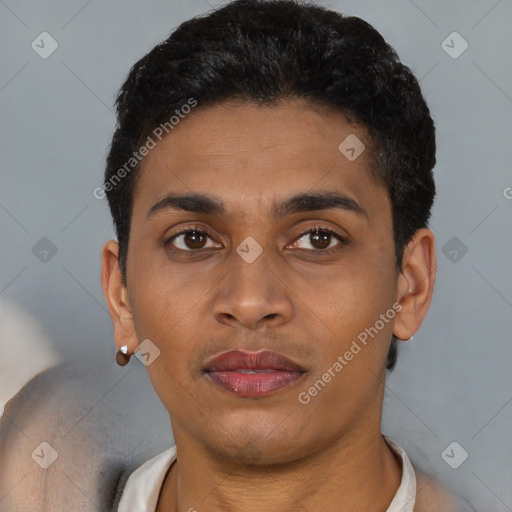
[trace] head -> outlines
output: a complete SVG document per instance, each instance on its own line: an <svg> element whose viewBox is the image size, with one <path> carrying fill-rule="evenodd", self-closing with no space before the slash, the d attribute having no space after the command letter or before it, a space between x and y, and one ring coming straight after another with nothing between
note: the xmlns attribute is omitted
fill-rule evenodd
<svg viewBox="0 0 512 512"><path fill-rule="evenodd" d="M332 432L371 413L368 398L375 404L382 399L382 373L393 370L397 357L397 339L408 339L419 327L430 304L435 274L434 238L427 226L434 197L435 135L433 121L416 79L378 32L365 21L310 4L287 1L237 0L207 15L187 21L133 66L116 100L118 122L107 159L104 187L119 240L109 242L104 249L103 285L113 320L117 346L128 344L132 350L144 339L149 339L160 349L160 357L147 368L155 389L177 424L186 425L185 409L180 409L180 397L193 397L199 405L216 400L225 417L252 438L249 425L284 425L278 404L291 395L284 391L259 401L220 394L204 381L204 362L213 355L231 348L271 349L296 358L306 371L302 390L306 390L330 368L332 382L310 403L302 445L311 448L318 439L312 419L338 402L346 404L339 416L331 414ZM337 357L351 351L354 355L342 370L332 369ZM250 263L239 250L243 241L255 256ZM209 415L198 405L197 414L206 423ZM299 413L306 405L295 402L289 410ZM190 196L171 203L165 196ZM313 228L321 230L314 237L302 234ZM190 227L203 232L177 235Z"/></svg>

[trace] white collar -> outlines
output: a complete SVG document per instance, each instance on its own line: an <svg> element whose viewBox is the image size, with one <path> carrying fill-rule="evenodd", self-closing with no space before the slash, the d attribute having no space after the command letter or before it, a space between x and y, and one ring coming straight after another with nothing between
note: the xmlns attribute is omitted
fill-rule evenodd
<svg viewBox="0 0 512 512"><path fill-rule="evenodd" d="M118 508L118 512L155 512L158 499L163 482L169 468L176 459L176 447L174 446L149 460L134 471L130 476L125 486ZM400 457L402 464L402 474L400 486L386 512L413 512L416 496L416 477L414 469L405 451L394 441L384 434L382 435L394 453Z"/></svg>
<svg viewBox="0 0 512 512"><path fill-rule="evenodd" d="M402 463L402 475L400 485L393 499L386 512L413 512L416 498L416 476L415 471L404 449L389 437L383 434L383 436L393 452L397 454L400 458Z"/></svg>

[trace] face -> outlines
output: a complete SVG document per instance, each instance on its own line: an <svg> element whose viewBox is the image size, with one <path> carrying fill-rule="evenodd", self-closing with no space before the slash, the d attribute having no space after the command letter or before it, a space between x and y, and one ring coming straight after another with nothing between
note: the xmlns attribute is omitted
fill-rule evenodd
<svg viewBox="0 0 512 512"><path fill-rule="evenodd" d="M380 427L384 369L393 329L397 286L390 200L387 191L370 177L368 148L354 160L351 150L340 152L339 144L353 134L369 148L370 142L363 128L350 125L342 113L296 100L270 107L225 103L192 112L146 156L135 191L127 263L127 293L137 342L149 339L161 353L147 368L153 386L171 416L175 438L189 438L226 459L269 462L287 462L328 446L345 435ZM282 372L280 378L238 374L238 379L216 380L206 370L214 356L233 350L277 352L297 365L301 372ZM183 200L180 207L165 196L202 195L211 202ZM342 198L328 202L326 194ZM289 201L305 194L309 199Z"/></svg>

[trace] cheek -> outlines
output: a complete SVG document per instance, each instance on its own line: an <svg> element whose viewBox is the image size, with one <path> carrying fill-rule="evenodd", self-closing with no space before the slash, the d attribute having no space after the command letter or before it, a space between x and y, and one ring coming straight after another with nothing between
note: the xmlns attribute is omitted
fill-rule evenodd
<svg viewBox="0 0 512 512"><path fill-rule="evenodd" d="M196 295L192 289L176 277L157 276L153 279L144 279L134 307L134 315L137 334L139 339L149 338L160 350L158 358L145 368L159 398L168 410L176 410L183 403L190 399L190 394L194 392L190 374L190 365L199 342L204 338L198 318L202 317L198 310L201 305L201 297Z"/></svg>
<svg viewBox="0 0 512 512"><path fill-rule="evenodd" d="M156 265L148 259L148 261L133 262L134 266L138 265L138 270L131 289L131 294L134 317L138 333L144 337L155 338L164 341L168 335L172 336L173 332L185 329L190 325L190 317L194 312L194 308L199 300L191 279L198 279L189 272L177 268L173 269L171 265ZM205 289L207 285L203 283L203 297Z"/></svg>
<svg viewBox="0 0 512 512"><path fill-rule="evenodd" d="M316 395L312 400L313 407L304 411L313 417L325 416L325 411L330 411L324 420L331 425L345 424L347 417L358 417L367 406L377 398L382 384L382 370L385 364L392 332L392 324L395 312L393 308L393 280L373 279L376 275L370 272L363 275L354 275L326 286L325 293L314 298L322 301L322 323L329 328L323 330L327 335L318 341L318 350L322 364L308 382L309 387L302 391ZM387 313L386 322L382 320L380 315Z"/></svg>
<svg viewBox="0 0 512 512"><path fill-rule="evenodd" d="M377 372L387 354L388 346L392 333L393 321L395 314L393 307L396 280L392 271L380 263L351 266L350 272L346 272L337 279L333 276L329 281L324 283L323 293L317 294L309 300L317 302L316 308L323 323L327 328L329 338L323 351L323 362L328 367L333 364L337 357L347 353L348 367L366 367Z"/></svg>
<svg viewBox="0 0 512 512"><path fill-rule="evenodd" d="M185 278L184 274L165 275L161 273L151 273L147 268L139 277L132 289L132 309L136 333L138 340L149 339L157 346L160 352L158 358L150 365L146 367L150 377L159 387L175 389L174 381L183 382L187 377L188 363L191 359L200 337L198 318L202 317L198 311L204 299L204 285L202 296L198 295Z"/></svg>

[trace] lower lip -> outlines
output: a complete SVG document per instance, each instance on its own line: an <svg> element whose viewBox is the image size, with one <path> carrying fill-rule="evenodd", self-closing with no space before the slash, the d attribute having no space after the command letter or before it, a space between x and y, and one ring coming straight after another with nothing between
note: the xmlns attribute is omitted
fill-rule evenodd
<svg viewBox="0 0 512 512"><path fill-rule="evenodd" d="M277 370L262 372L252 374L242 373L234 371L226 371L208 372L207 374L214 383L240 397L247 398L257 398L265 396L294 384L300 380L305 373L300 372Z"/></svg>

